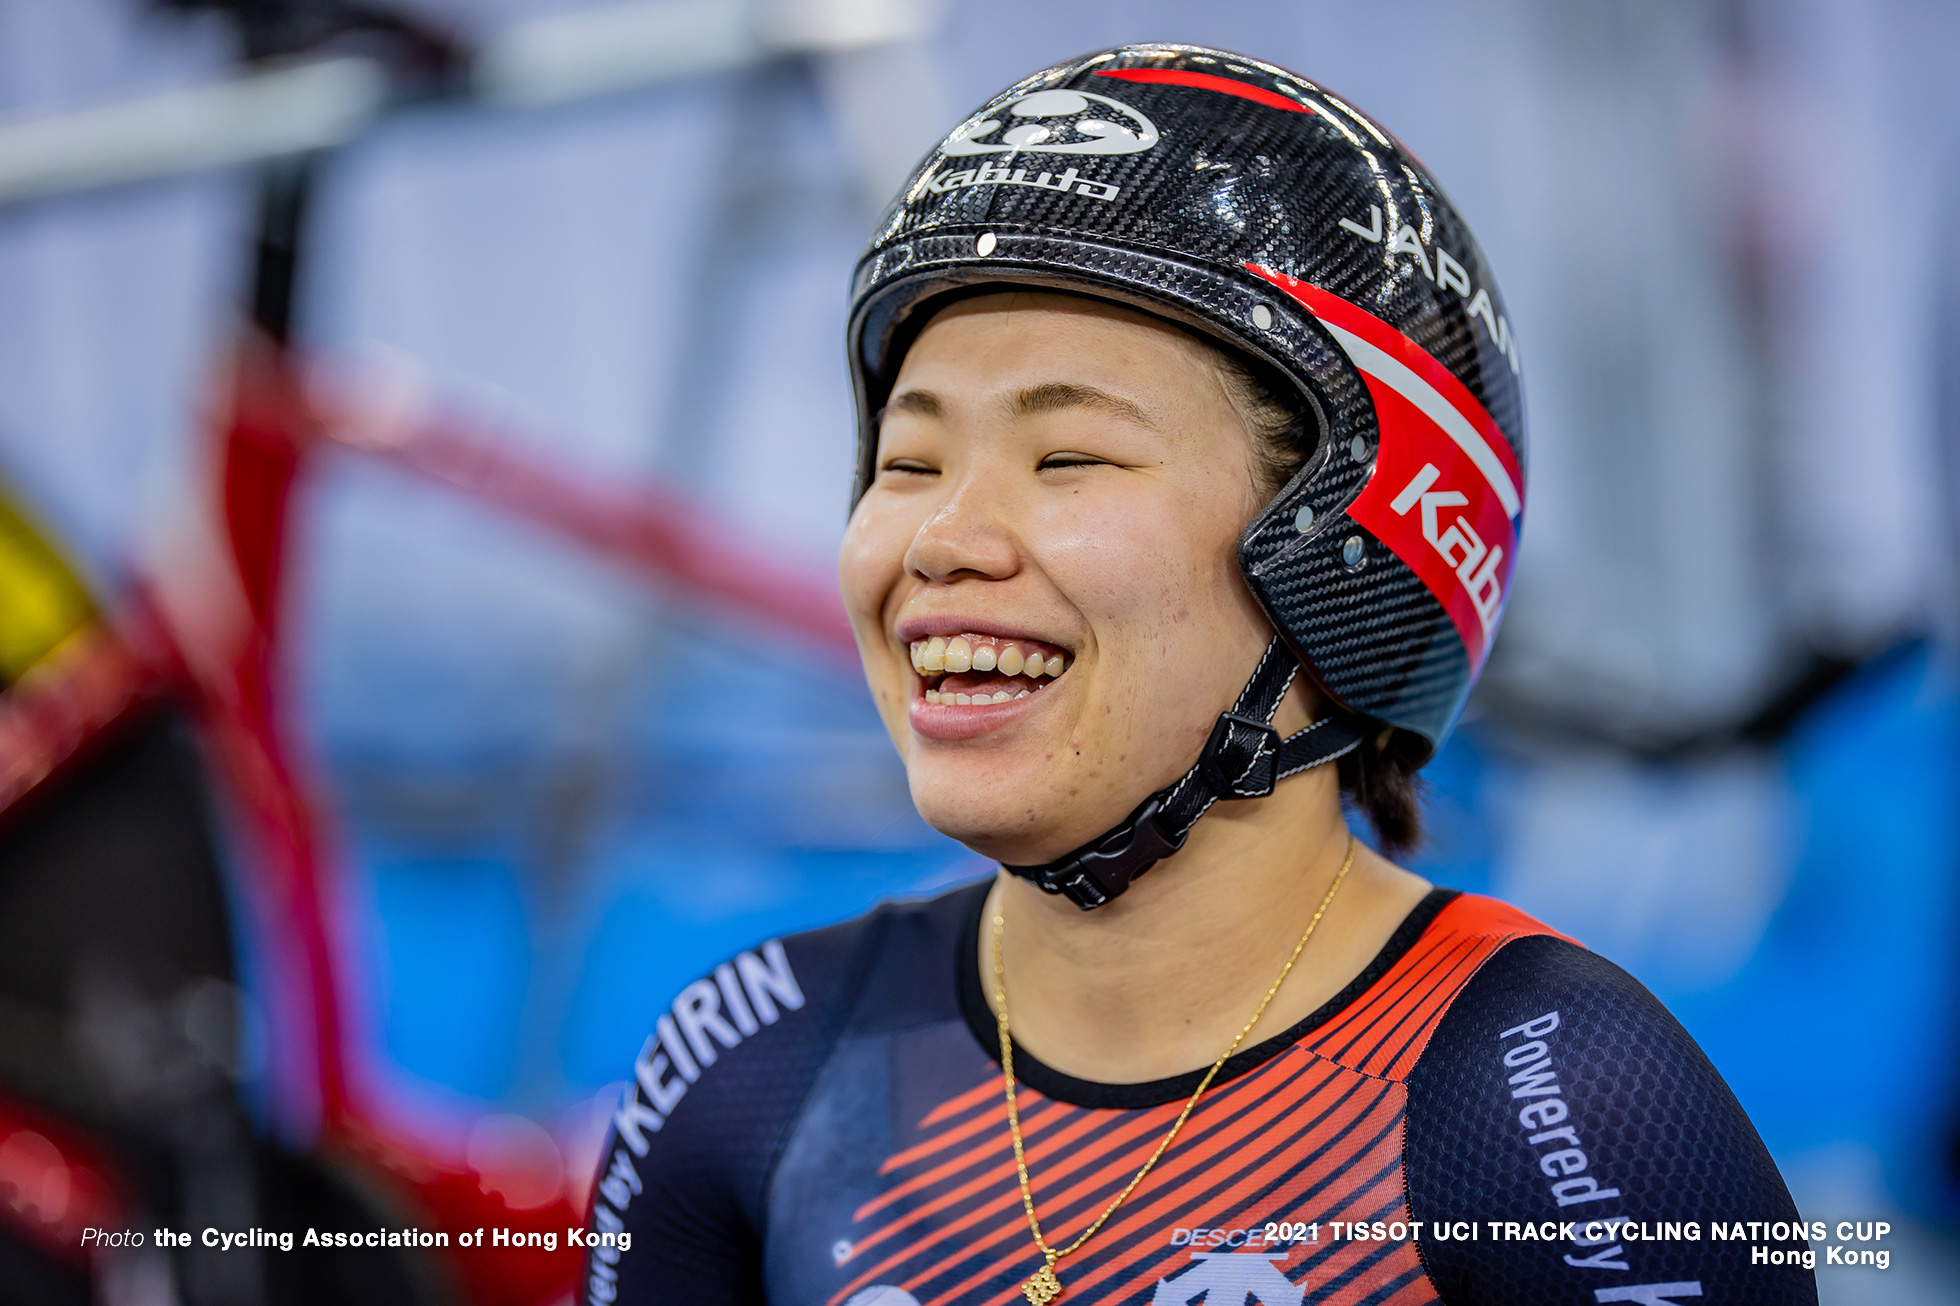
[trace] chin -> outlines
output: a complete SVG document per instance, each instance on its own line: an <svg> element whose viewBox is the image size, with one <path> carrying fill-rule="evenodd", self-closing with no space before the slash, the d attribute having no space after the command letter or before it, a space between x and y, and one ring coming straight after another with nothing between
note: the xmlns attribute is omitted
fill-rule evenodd
<svg viewBox="0 0 1960 1306"><path fill-rule="evenodd" d="M977 788L966 776L931 776L914 778L911 788L914 805L929 826L986 858L1014 865L1037 865L1063 855L1122 818L1127 808L1096 824L1081 821L1078 814L1052 810L1058 787L1046 783L999 785Z"/></svg>
<svg viewBox="0 0 1960 1306"><path fill-rule="evenodd" d="M1030 824L1025 804L1017 805L1012 798L993 791L983 795L953 783L913 783L912 799L922 818L934 829L986 858L1019 864L1029 849L1042 843L1038 835L1030 839Z"/></svg>

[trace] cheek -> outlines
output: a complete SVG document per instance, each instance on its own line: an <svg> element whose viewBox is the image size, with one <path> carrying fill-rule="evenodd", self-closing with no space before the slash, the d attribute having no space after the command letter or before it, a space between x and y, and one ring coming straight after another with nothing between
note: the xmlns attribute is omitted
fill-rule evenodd
<svg viewBox="0 0 1960 1306"><path fill-rule="evenodd" d="M869 633L866 628L881 626L883 604L902 574L904 553L911 534L894 513L869 499L862 501L849 522L839 551L838 574L840 593L848 613L861 638Z"/></svg>
<svg viewBox="0 0 1960 1306"><path fill-rule="evenodd" d="M1223 505L1207 502L1218 495L1188 495L1166 487L1167 492L1094 500L1084 496L1059 508L1043 531L1042 565L1096 628L1159 631L1182 625L1203 626L1220 611L1237 608L1239 585L1235 555L1239 506L1236 496ZM1105 648L1104 655L1120 654L1120 649Z"/></svg>
<svg viewBox="0 0 1960 1306"><path fill-rule="evenodd" d="M874 503L862 502L848 524L839 554L838 575L840 594L858 642L867 684L896 746L904 753L909 733L902 728L907 692L900 665L892 659L884 615L903 573L904 549L911 536L888 512L881 514Z"/></svg>

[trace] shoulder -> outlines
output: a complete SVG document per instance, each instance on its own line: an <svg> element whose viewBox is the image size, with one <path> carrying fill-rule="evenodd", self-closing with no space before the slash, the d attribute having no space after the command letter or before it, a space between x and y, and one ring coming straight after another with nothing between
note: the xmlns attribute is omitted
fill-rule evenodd
<svg viewBox="0 0 1960 1306"><path fill-rule="evenodd" d="M1564 936L1543 928L1504 931L1441 1015L1411 1082L1435 1083L1460 1074L1473 1062L1485 1062L1482 1078L1494 1074L1509 1087L1529 1090L1511 1079L1517 1068L1544 1058L1582 1061L1571 1068L1595 1084L1636 1063L1693 1082L1721 1080L1690 1035L1651 992L1628 972ZM1518 920L1529 923L1530 917L1504 906ZM1521 1090L1519 1097L1551 1095Z"/></svg>
<svg viewBox="0 0 1960 1306"><path fill-rule="evenodd" d="M1716 1240L1716 1223L1799 1219L1780 1175L1742 1108L1693 1038L1647 989L1621 968L1505 906L1483 898L1470 908L1501 937L1443 1011L1408 1081L1405 1160L1412 1217L1445 1223L1461 1216L1543 1230L1545 1238L1462 1240L1424 1237L1424 1256L1447 1301L1562 1301L1575 1292L1654 1283L1700 1284L1700 1294L1741 1302L1814 1302L1808 1273L1750 1265L1747 1245ZM1653 1230L1637 1240L1625 1222Z"/></svg>
<svg viewBox="0 0 1960 1306"><path fill-rule="evenodd" d="M1327 1004L1331 1014L1308 1036L1314 1053L1371 1076L1403 1082L1418 1068L1439 1025L1491 958L1516 940L1541 935L1564 938L1526 914L1493 898L1433 888L1403 921L1370 964Z"/></svg>
<svg viewBox="0 0 1960 1306"><path fill-rule="evenodd" d="M780 1114L800 1096L831 1046L852 1024L905 1018L905 1005L943 1005L952 991L953 968L950 944L978 886L966 886L928 900L886 903L861 916L834 926L769 940L741 952L683 988L653 1025L633 1066L633 1082L616 1121L617 1135L640 1156L646 1153L638 1144L672 1120L678 1128L690 1116L720 1115L735 1104L715 1101L750 1079L769 1086L767 1103L746 1089L739 1093L744 1114Z"/></svg>
<svg viewBox="0 0 1960 1306"><path fill-rule="evenodd" d="M1563 936L1544 928L1516 909L1484 899L1473 908L1487 920L1512 922L1442 1014L1410 1078L1411 1126L1451 1138L1470 1139L1486 1124L1503 1137L1490 1148L1586 1153L1586 1165L1570 1154L1545 1173L1591 1174L1607 1134L1596 1132L1593 1150L1562 1136L1534 1144L1529 1140L1581 1113L1614 1121L1615 1150L1627 1147L1619 1133L1636 1118L1667 1123L1666 1133L1643 1133L1642 1173L1717 1154L1720 1140L1701 1133L1744 1135L1754 1145L1755 1133L1721 1077L1693 1039L1658 999L1627 971ZM1572 1183L1553 1196L1569 1198L1590 1184Z"/></svg>
<svg viewBox="0 0 1960 1306"><path fill-rule="evenodd" d="M600 1160L589 1222L595 1242L582 1288L588 1301L651 1301L686 1284L706 1300L749 1301L770 1169L827 1059L847 1029L863 1021L903 1018L906 1004L952 1006L954 973L950 944L979 887L970 885L930 900L887 904L840 925L766 941L737 954L686 986L656 1019L635 1060Z"/></svg>

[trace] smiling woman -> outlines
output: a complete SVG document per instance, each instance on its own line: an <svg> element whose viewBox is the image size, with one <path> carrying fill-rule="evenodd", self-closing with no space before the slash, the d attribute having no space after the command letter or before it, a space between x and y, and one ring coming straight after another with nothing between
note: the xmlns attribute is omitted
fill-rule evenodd
<svg viewBox="0 0 1960 1306"><path fill-rule="evenodd" d="M1027 79L968 119L923 163L860 264L849 340L862 418L857 492L838 573L872 690L926 820L1002 866L990 881L762 947L689 987L645 1043L604 1156L591 1227L630 1238L590 1254L587 1300L873 1306L1031 1302L1264 1303L1815 1302L1798 1258L1754 1260L1719 1243L1621 1238L1622 1229L1797 1218L1781 1179L1734 1098L1680 1026L1626 974L1501 902L1436 889L1389 859L1417 833L1410 778L1453 726L1500 618L1523 511L1521 399L1508 323L1477 245L1421 166L1348 105L1285 71L1213 50L1143 45L1093 55ZM1349 833L1343 794L1371 819L1381 852ZM1477 1240L1465 1231L1509 1226L1529 1238ZM953 165L988 184L936 185ZM1080 156L1052 187L1055 153Z"/></svg>
<svg viewBox="0 0 1960 1306"><path fill-rule="evenodd" d="M1020 292L966 298L939 312L908 352L878 431L878 470L848 529L839 571L875 698L906 764L914 800L927 820L988 856L1014 864L1047 862L1118 822L1144 794L1171 782L1200 751L1220 705L1232 701L1271 638L1271 627L1237 574L1233 545L1259 505L1245 425L1230 402L1212 349L1160 320L1088 298ZM913 665L912 644L959 640L966 667ZM964 647L993 651L993 671L973 667ZM1297 687L1285 709L1306 724L1305 687ZM1000 657L1022 661L1021 675L1005 674ZM985 700L945 703L946 689Z"/></svg>

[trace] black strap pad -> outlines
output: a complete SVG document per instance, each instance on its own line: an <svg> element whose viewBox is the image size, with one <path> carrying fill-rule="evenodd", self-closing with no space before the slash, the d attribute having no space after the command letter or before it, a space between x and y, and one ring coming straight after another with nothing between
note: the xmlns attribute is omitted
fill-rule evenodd
<svg viewBox="0 0 1960 1306"><path fill-rule="evenodd" d="M1062 894L1086 911L1123 894L1131 882L1160 860L1181 849L1197 820L1217 801L1267 796L1282 778L1342 756L1358 745L1364 734L1358 723L1345 717L1324 719L1282 741L1270 722L1298 670L1292 654L1275 637L1233 708L1219 717L1198 760L1178 781L1150 796L1119 825L1054 862L1033 866L1005 865L1005 869L1052 894Z"/></svg>

